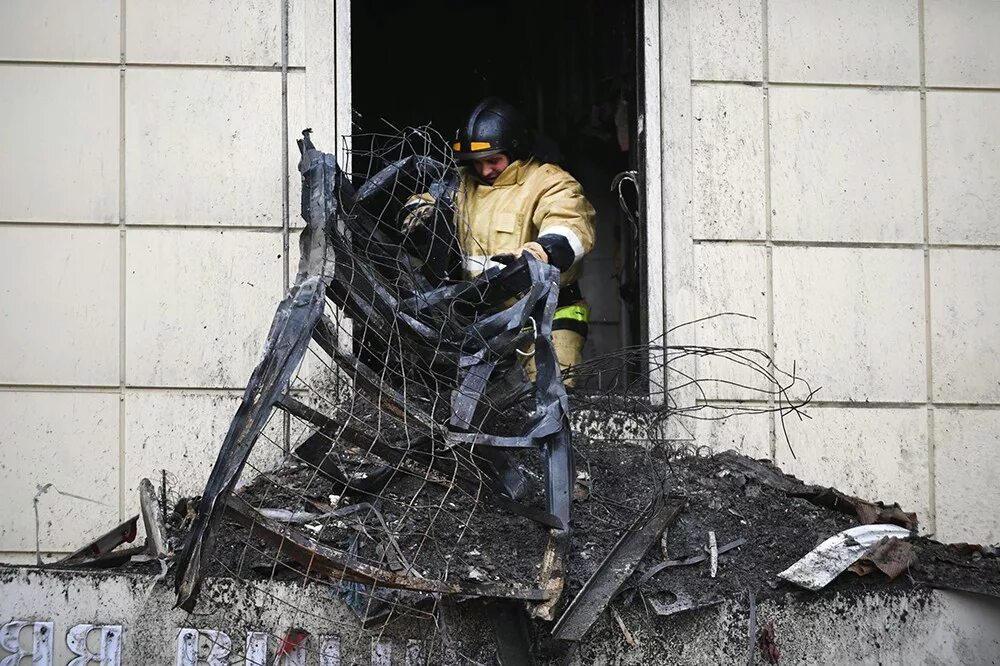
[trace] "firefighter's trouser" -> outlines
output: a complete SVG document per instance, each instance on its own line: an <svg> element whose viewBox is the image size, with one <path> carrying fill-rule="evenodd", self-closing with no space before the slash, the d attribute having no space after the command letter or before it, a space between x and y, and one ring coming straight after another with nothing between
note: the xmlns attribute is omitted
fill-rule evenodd
<svg viewBox="0 0 1000 666"><path fill-rule="evenodd" d="M583 301L566 306L557 308L554 314L552 338L554 350L563 373L570 367L582 363L582 352L586 339L589 317L589 308ZM533 355L534 345L525 351L533 356L526 357L525 369L531 382L535 380L537 373ZM572 380L567 380L567 386L573 386Z"/></svg>

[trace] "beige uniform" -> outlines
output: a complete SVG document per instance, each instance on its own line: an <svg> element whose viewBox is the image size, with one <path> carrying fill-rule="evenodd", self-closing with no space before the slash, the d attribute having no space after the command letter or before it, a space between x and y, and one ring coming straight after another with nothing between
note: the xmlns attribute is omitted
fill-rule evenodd
<svg viewBox="0 0 1000 666"><path fill-rule="evenodd" d="M457 199L455 218L467 276L474 277L494 264L490 257L500 254L516 254L525 243L535 241L542 235L562 236L573 251L573 264L561 274L561 286L573 285L580 276L582 267L580 261L595 245L595 210L585 197L581 185L568 173L557 165L530 161L514 161L499 175L492 185L481 182L470 169L465 169ZM557 310L554 323L553 340L556 353L563 369L581 362L585 337L575 330L559 327L570 320L586 325L588 313L586 304L581 301L573 304L565 304ZM534 363L528 363L529 374L534 376Z"/></svg>
<svg viewBox="0 0 1000 666"><path fill-rule="evenodd" d="M556 165L540 163L533 159L526 162L514 160L498 177L492 185L482 183L468 168L464 172L456 203L456 221L460 245L465 255L465 269L470 276L475 276L491 265L490 257L498 254L517 253L521 246L545 234L559 235L566 238L575 255L572 267L562 273L561 285L576 283L581 271L580 260L592 249L595 241L594 210L585 197L581 186L571 175Z"/></svg>

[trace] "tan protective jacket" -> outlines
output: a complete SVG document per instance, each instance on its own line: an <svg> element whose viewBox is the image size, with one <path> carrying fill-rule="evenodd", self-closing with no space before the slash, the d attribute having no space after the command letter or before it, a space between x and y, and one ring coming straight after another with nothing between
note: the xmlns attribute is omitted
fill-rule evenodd
<svg viewBox="0 0 1000 666"><path fill-rule="evenodd" d="M465 271L473 277L492 265L490 257L500 254L517 253L521 246L546 234L559 235L567 240L574 253L573 265L561 275L561 285L567 285L576 281L581 271L580 259L593 248L595 240L595 211L584 195L581 185L568 173L557 165L541 163L534 159L512 162L491 185L481 182L471 169L464 169L456 204L456 221L460 246L465 256Z"/></svg>

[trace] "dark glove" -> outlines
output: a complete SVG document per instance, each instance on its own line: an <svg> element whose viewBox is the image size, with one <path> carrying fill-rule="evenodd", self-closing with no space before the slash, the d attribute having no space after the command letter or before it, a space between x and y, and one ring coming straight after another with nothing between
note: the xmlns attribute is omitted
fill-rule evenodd
<svg viewBox="0 0 1000 666"><path fill-rule="evenodd" d="M527 252L543 263L548 263L548 255L540 244L533 241L529 241L522 246L519 250L513 253L505 253L492 256L492 260L505 265L508 265Z"/></svg>

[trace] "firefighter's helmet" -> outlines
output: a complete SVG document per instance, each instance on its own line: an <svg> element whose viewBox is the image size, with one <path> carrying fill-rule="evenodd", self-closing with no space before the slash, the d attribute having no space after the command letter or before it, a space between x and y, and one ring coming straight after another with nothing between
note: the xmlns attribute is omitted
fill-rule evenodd
<svg viewBox="0 0 1000 666"><path fill-rule="evenodd" d="M505 152L512 159L517 159L525 153L527 147L525 128L522 115L515 107L495 97L489 97L480 102L470 114L466 122L458 131L452 147L457 161L465 162Z"/></svg>

